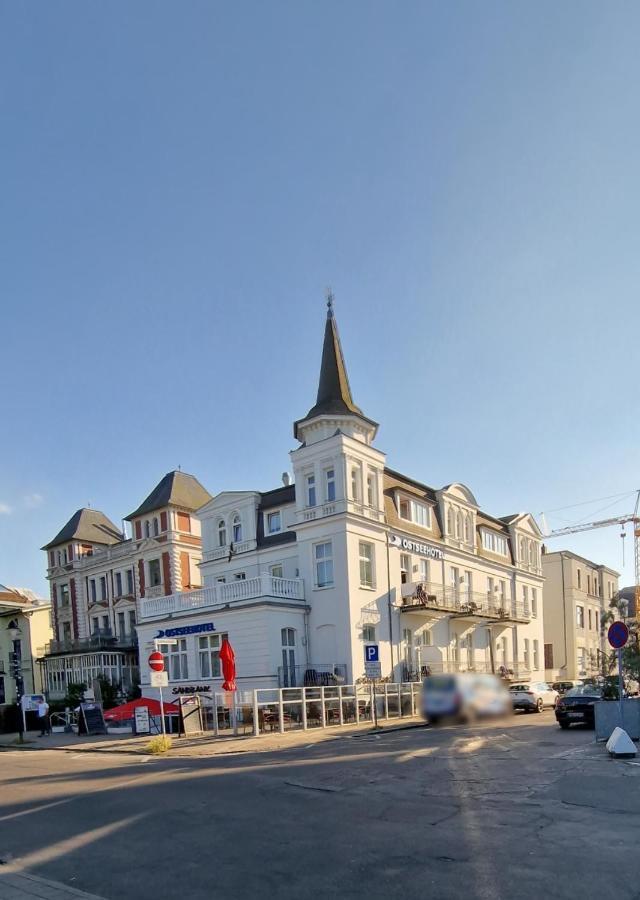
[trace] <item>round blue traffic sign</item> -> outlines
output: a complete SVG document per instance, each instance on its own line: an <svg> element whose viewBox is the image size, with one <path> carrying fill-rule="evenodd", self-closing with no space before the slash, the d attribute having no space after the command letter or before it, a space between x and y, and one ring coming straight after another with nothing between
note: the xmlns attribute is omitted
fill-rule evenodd
<svg viewBox="0 0 640 900"><path fill-rule="evenodd" d="M628 641L629 635L629 630L626 624L621 621L614 621L610 626L608 630L608 640L611 646L615 649L620 649L625 646Z"/></svg>

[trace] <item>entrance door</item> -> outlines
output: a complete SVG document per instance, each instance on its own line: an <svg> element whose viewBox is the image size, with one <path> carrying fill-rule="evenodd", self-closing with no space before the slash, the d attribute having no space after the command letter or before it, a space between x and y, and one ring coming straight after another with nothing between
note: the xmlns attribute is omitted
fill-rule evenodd
<svg viewBox="0 0 640 900"><path fill-rule="evenodd" d="M291 628L283 628L281 631L282 653L282 687L296 687L295 641L295 629Z"/></svg>
<svg viewBox="0 0 640 900"><path fill-rule="evenodd" d="M404 666L405 670L403 680L407 681L411 679L414 666L413 653L413 633L411 629L404 628L403 631L404 657Z"/></svg>
<svg viewBox="0 0 640 900"><path fill-rule="evenodd" d="M465 641L466 658L467 666L470 670L474 665L474 658L473 639L472 634L468 634Z"/></svg>

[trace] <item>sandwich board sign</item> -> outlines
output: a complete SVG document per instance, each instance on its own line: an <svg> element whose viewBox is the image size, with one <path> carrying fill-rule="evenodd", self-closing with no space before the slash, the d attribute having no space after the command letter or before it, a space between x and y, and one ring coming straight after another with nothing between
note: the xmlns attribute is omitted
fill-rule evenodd
<svg viewBox="0 0 640 900"><path fill-rule="evenodd" d="M146 706L140 706L135 708L135 734L150 734L150 725L149 708Z"/></svg>
<svg viewBox="0 0 640 900"><path fill-rule="evenodd" d="M185 696L179 696L180 717L181 731L184 736L201 733L204 731L202 719L202 712L200 698L198 694ZM218 713L214 705L214 715Z"/></svg>
<svg viewBox="0 0 640 900"><path fill-rule="evenodd" d="M78 720L78 734L106 734L107 730L103 715L103 711L102 704L97 702L82 702L80 705L80 714Z"/></svg>

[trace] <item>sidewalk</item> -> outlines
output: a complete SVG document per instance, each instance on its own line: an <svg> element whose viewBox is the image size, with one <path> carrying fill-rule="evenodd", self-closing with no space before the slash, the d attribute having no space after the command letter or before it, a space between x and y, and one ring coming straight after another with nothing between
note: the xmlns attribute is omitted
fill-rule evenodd
<svg viewBox="0 0 640 900"><path fill-rule="evenodd" d="M41 900L77 900L82 897L86 900L103 900L95 895L82 892L61 883L55 882L32 875L0 872L0 900L33 900L33 898L41 898Z"/></svg>
<svg viewBox="0 0 640 900"><path fill-rule="evenodd" d="M326 728L298 729L283 733L275 732L256 737L252 733L245 736L224 736L216 737L210 733L189 737L172 736L173 748L162 756L166 758L211 757L239 753L270 752L354 736L393 731L425 724L421 718L408 716L384 721L376 732L369 722L358 725L332 726ZM148 755L149 736L78 735L72 734L58 734L42 737L35 731L25 736L25 744L17 744L18 735L0 735L0 750L21 750L25 752L41 750L57 750L65 752L106 752L124 754Z"/></svg>

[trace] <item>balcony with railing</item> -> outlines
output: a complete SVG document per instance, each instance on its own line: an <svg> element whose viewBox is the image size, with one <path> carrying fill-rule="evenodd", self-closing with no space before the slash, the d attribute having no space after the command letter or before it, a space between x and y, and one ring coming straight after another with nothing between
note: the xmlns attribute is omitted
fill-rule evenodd
<svg viewBox="0 0 640 900"><path fill-rule="evenodd" d="M140 602L140 619L155 619L181 613L225 606L229 604L240 604L258 599L286 601L304 601L304 583L302 579L288 579L276 577L269 574L262 574L252 578L235 580L228 583L221 583L195 590L154 598L145 597Z"/></svg>
<svg viewBox="0 0 640 900"><path fill-rule="evenodd" d="M421 662L419 666L413 669L404 666L402 676L405 681L416 681L429 675L442 674L494 674L508 681L527 679L531 676L531 667L527 662L494 660L493 666L487 659L463 658L456 660L446 660L433 662L426 660Z"/></svg>
<svg viewBox="0 0 640 900"><path fill-rule="evenodd" d="M230 559L238 555L252 551L256 549L257 543L256 539L250 539L250 540L234 542L230 544L226 544L203 552L202 559L206 562Z"/></svg>
<svg viewBox="0 0 640 900"><path fill-rule="evenodd" d="M422 611L439 616L444 615L477 621L484 620L507 623L514 622L527 623L530 619L530 612L520 603L502 598L497 595L466 590L463 586L456 587L427 582L403 584L401 590L402 602L401 612L415 612Z"/></svg>
<svg viewBox="0 0 640 900"><path fill-rule="evenodd" d="M46 644L44 650L44 655L49 656L70 653L76 653L97 651L124 650L137 648L137 634L135 629L116 635L111 629L103 628L94 631L88 638L74 639L53 640Z"/></svg>
<svg viewBox="0 0 640 900"><path fill-rule="evenodd" d="M296 518L298 523L303 523L339 514L348 513L356 515L376 521L384 521L384 513L381 509L367 505L351 499L343 499L339 500L329 501L297 511Z"/></svg>

